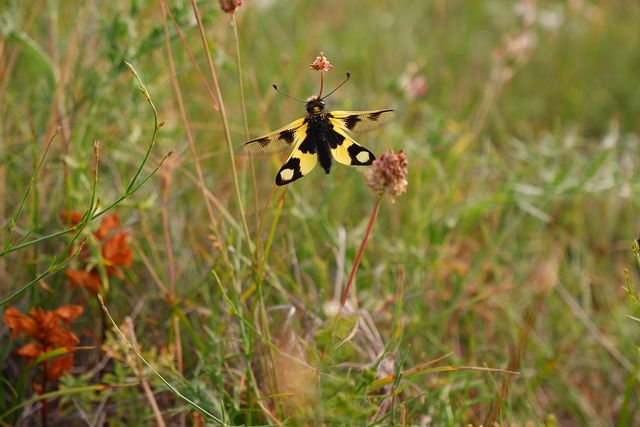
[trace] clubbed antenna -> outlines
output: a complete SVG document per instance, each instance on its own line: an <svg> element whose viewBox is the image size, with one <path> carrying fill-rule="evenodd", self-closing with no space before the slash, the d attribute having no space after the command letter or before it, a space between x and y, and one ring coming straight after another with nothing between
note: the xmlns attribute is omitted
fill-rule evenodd
<svg viewBox="0 0 640 427"><path fill-rule="evenodd" d="M303 103L304 103L308 102L306 101L290 95L280 90L276 84L275 83L272 85L275 90L279 93L290 98Z"/></svg>
<svg viewBox="0 0 640 427"><path fill-rule="evenodd" d="M328 94L321 99L325 99L328 97L336 91L346 83L350 78L350 72L347 72L346 75L346 79L332 91Z"/></svg>

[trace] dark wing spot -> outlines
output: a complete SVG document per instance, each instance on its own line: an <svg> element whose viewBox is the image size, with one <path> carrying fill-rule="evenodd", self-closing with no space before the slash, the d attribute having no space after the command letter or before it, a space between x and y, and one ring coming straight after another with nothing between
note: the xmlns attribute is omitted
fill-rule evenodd
<svg viewBox="0 0 640 427"><path fill-rule="evenodd" d="M373 160L375 160L375 156L372 152L365 148L355 144L353 144L347 148L347 149L351 159L351 165L362 166L372 165Z"/></svg>
<svg viewBox="0 0 640 427"><path fill-rule="evenodd" d="M262 137L249 142L254 143L258 143L260 146L265 147L271 142L271 138L267 137Z"/></svg>
<svg viewBox="0 0 640 427"><path fill-rule="evenodd" d="M278 138L285 141L290 145L294 142L295 134L295 130L293 129L285 129L279 133Z"/></svg>
<svg viewBox="0 0 640 427"><path fill-rule="evenodd" d="M276 176L276 183L279 187L290 183L302 177L303 176L301 170L300 163L300 159L293 157L282 167Z"/></svg>
<svg viewBox="0 0 640 427"><path fill-rule="evenodd" d="M367 118L372 121L378 121L380 116L386 112L390 111L388 110L380 110L382 111L377 111L369 114Z"/></svg>
<svg viewBox="0 0 640 427"><path fill-rule="evenodd" d="M344 120L345 125L348 130L353 130L353 128L362 120L356 115L349 115L351 116L347 116ZM372 119L377 121L377 116L376 119ZM374 114L373 112L370 116Z"/></svg>

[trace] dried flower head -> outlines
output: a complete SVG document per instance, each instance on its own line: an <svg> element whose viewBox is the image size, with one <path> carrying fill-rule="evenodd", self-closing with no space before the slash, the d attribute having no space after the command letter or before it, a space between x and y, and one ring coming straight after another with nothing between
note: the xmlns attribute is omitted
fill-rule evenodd
<svg viewBox="0 0 640 427"><path fill-rule="evenodd" d="M25 359L29 364L42 355L52 350L60 348L70 349L80 342L76 335L68 329L69 323L83 313L83 307L76 305L60 306L55 311L39 309L29 309L29 315L24 315L14 308L8 308L4 315L4 321L12 331L10 338L14 339L21 334L30 338L30 342L18 349L17 354ZM56 380L65 373L69 371L73 364L73 353L69 352L53 361L47 360L41 361L45 368L46 380Z"/></svg>
<svg viewBox="0 0 640 427"><path fill-rule="evenodd" d="M312 64L310 64L310 68L313 70L324 72L330 71L333 67L330 63L328 59L324 56L323 52L320 52L320 54Z"/></svg>
<svg viewBox="0 0 640 427"><path fill-rule="evenodd" d="M386 152L381 154L372 164L370 169L365 174L365 179L368 185L378 197L386 193L390 198L391 202L395 203L395 197L400 195L406 191L408 183L406 177L408 170L408 162L403 149L396 153L391 149Z"/></svg>
<svg viewBox="0 0 640 427"><path fill-rule="evenodd" d="M221 9L226 13L233 14L237 8L243 5L243 0L219 0L219 4Z"/></svg>

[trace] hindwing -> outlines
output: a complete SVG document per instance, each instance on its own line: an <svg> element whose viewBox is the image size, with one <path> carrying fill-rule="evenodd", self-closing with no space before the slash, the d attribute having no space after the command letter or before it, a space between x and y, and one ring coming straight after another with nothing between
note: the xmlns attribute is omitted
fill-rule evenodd
<svg viewBox="0 0 640 427"><path fill-rule="evenodd" d="M327 139L333 158L342 164L356 166L366 166L371 164L375 159L375 155L366 148L355 141L331 120L335 126L327 132Z"/></svg>

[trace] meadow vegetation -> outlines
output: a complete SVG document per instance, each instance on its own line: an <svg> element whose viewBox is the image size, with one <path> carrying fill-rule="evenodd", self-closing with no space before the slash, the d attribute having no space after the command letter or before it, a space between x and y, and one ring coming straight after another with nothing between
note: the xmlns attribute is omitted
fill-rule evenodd
<svg viewBox="0 0 640 427"><path fill-rule="evenodd" d="M115 1L109 2L0 0L0 313L0 426L77 426L216 425L625 426L640 425L638 259L640 152L640 3L631 1L438 0L258 1L232 2ZM383 128L355 138L376 154L402 150L408 161L407 192L392 197L371 192L361 168L336 165L328 176L319 168L286 187L274 187L274 177L284 157L245 157L234 153L241 144L303 116L305 106L274 91L271 84L300 99L317 93L321 75L308 66L323 51L334 67L324 74L326 91L336 87L350 70L351 80L327 100L327 111L396 108L404 117Z"/></svg>

